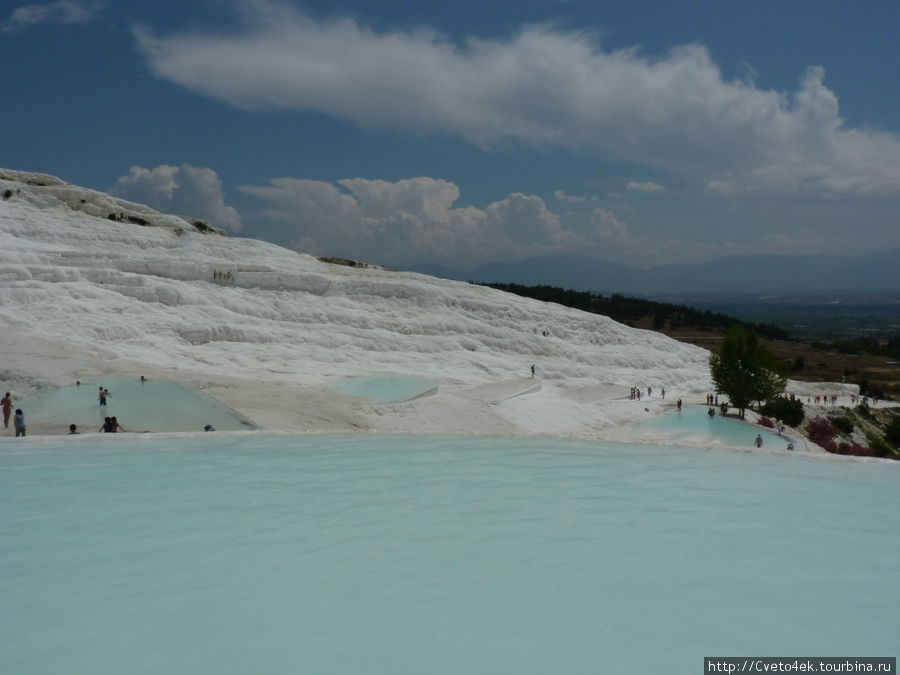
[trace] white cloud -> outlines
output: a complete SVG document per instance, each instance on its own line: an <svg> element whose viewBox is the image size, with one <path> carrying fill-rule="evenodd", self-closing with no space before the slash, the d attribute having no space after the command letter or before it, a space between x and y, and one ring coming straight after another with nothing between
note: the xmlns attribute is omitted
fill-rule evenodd
<svg viewBox="0 0 900 675"><path fill-rule="evenodd" d="M572 202L573 203L578 203L582 202L586 200L586 196L570 195L561 190L556 190L554 193L554 198L560 201Z"/></svg>
<svg viewBox="0 0 900 675"><path fill-rule="evenodd" d="M59 0L48 3L26 5L15 9L7 20L0 24L0 32L9 33L16 32L30 26L45 23L76 24L86 23L94 19L97 13L109 3L105 0Z"/></svg>
<svg viewBox="0 0 900 675"><path fill-rule="evenodd" d="M868 252L870 239L856 231L807 228L785 233L754 231L741 241L704 242L634 231L620 213L604 208L556 214L539 196L514 193L481 209L457 204L462 198L459 188L450 181L421 177L394 182L357 178L328 182L279 177L262 186L239 186L240 191L257 197L265 203L260 217L280 224L284 239L299 251L391 265L431 262L464 269L483 262L516 260L552 252L577 252L641 267L708 260L732 254ZM159 176L160 191L166 186L165 176Z"/></svg>
<svg viewBox="0 0 900 675"><path fill-rule="evenodd" d="M651 181L643 182L630 181L626 183L626 190L651 194L665 191L663 187Z"/></svg>
<svg viewBox="0 0 900 675"><path fill-rule="evenodd" d="M109 191L112 195L150 206L162 212L208 220L213 225L237 233L241 228L241 219L235 208L225 205L222 184L215 171L185 164L180 167L161 165L151 170L134 165L126 176L121 176Z"/></svg>
<svg viewBox="0 0 900 675"><path fill-rule="evenodd" d="M598 207L591 215L591 222L594 228L591 239L599 243L599 247L604 257L640 267L649 267L665 264L708 260L732 254L746 254L769 251L757 244L728 242L708 243L688 242L669 237L653 237L633 234L626 223L622 222L615 213Z"/></svg>
<svg viewBox="0 0 900 675"><path fill-rule="evenodd" d="M821 230L814 227L802 227L788 233L769 233L762 236L758 252L805 255L812 254L824 254L842 256L849 256L869 254L873 252L870 237L862 236L858 228L846 228L840 231L830 232L824 237ZM900 238L895 234L892 236L879 238L880 244L878 251L888 251L900 247Z"/></svg>
<svg viewBox="0 0 900 675"><path fill-rule="evenodd" d="M638 49L607 50L587 32L528 25L509 38L469 38L457 43L430 30L376 31L352 19L317 20L279 3L257 0L246 12L243 26L226 34L200 33L161 35L136 29L137 44L156 76L244 109L283 109L322 112L366 127L456 135L484 147L511 140L547 147L566 147L675 172L689 183L719 191L774 190L837 194L900 195L900 139L896 134L847 127L840 117L837 96L823 84L824 70L815 66L802 75L797 91L791 94L761 89L752 78L726 80L704 45L677 46L658 59L642 55Z"/></svg>
<svg viewBox="0 0 900 675"><path fill-rule="evenodd" d="M388 264L431 261L460 266L491 260L520 258L552 251L576 249L587 242L582 235L565 229L558 215L550 211L543 200L537 196L515 193L482 209L471 206L454 207L460 196L458 187L451 182L424 177L393 182L357 178L338 181L336 185L326 182L285 178L273 179L268 186L240 186L239 190L266 200L266 217L289 225L295 234L294 244L298 249L319 255L332 255Z"/></svg>
<svg viewBox="0 0 900 675"><path fill-rule="evenodd" d="M627 239L630 237L625 224L618 219L614 212L606 210L601 208L597 208L592 212L591 219L596 235L605 240L620 241Z"/></svg>

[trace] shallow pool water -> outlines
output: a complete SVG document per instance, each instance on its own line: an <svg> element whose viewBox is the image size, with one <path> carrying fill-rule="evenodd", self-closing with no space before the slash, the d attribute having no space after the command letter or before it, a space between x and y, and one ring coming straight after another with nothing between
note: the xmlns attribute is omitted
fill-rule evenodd
<svg viewBox="0 0 900 675"><path fill-rule="evenodd" d="M680 411L675 411L640 423L644 429L659 432L660 437L679 444L694 444L703 445L712 441L738 447L753 447L757 435L763 436L763 448L785 449L792 438L782 437L763 426L749 424L732 417L721 415L719 409L715 408L715 417L708 416L708 406L686 406Z"/></svg>
<svg viewBox="0 0 900 675"><path fill-rule="evenodd" d="M434 382L417 377L402 375L385 375L381 376L352 377L344 379L336 385L335 389L340 393L355 396L370 398L376 403L399 402L420 396L437 390L438 385Z"/></svg>
<svg viewBox="0 0 900 675"><path fill-rule="evenodd" d="M219 431L249 429L255 428L253 424L214 398L175 382L156 380L142 381L138 378L104 377L83 379L80 385L70 385L17 401L16 405L24 410L29 424L44 422L59 425L62 430L74 423L84 431L98 431L106 416L114 416L129 431L202 431L207 424ZM111 392L106 406L99 405L98 391L101 385Z"/></svg>
<svg viewBox="0 0 900 675"><path fill-rule="evenodd" d="M0 672L295 673L699 673L706 655L894 655L897 645L900 542L900 464L714 450L558 441L429 437L285 437L198 434L197 438L168 440L128 435L100 444L90 438L0 443Z"/></svg>

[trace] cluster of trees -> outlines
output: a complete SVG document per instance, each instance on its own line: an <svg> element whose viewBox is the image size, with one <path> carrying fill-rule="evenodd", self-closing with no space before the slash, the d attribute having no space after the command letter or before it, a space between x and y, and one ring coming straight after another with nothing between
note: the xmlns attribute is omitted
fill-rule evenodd
<svg viewBox="0 0 900 675"><path fill-rule="evenodd" d="M799 398L792 399L785 396L781 396L766 400L759 413L778 420L782 420L785 425L793 427L798 427L803 421L805 414L802 402Z"/></svg>
<svg viewBox="0 0 900 675"><path fill-rule="evenodd" d="M754 401L760 406L766 401L773 401L781 396L785 390L786 379L779 371L778 365L772 353L760 344L758 335L737 323L724 335L719 354L710 355L710 365L711 375L717 391L725 393L729 398L731 405L738 408L740 417L744 418L745 409Z"/></svg>
<svg viewBox="0 0 900 675"><path fill-rule="evenodd" d="M887 340L886 344L881 344L880 341L872 337L861 337L837 340L832 343L830 347L843 354L866 354L889 357L896 359L900 359L900 335L895 335ZM827 344L814 343L814 346L828 348Z"/></svg>
<svg viewBox="0 0 900 675"><path fill-rule="evenodd" d="M739 324L756 333L770 339L790 339L787 332L775 325L746 322L727 315L680 305L618 295L606 296L545 285L529 286L510 283L484 283L483 285L519 295L547 302L551 302L593 313L604 315L623 323L649 316L653 317L653 330L662 330L668 321L671 328L691 327L703 330L726 330L734 324Z"/></svg>

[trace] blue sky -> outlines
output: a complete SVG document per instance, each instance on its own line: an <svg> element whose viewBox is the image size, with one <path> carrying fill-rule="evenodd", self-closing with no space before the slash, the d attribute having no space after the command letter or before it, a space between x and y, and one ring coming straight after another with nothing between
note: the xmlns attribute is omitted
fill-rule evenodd
<svg viewBox="0 0 900 675"><path fill-rule="evenodd" d="M464 270L488 261L509 261L546 253L574 252L641 266L706 260L736 253L822 253L856 255L900 247L900 2L539 2L535 0L437 3L390 0L372 2L60 0L30 4L8 3L0 17L0 166L50 174L169 211L208 219L235 235L267 239L302 251L399 266L433 262Z"/></svg>

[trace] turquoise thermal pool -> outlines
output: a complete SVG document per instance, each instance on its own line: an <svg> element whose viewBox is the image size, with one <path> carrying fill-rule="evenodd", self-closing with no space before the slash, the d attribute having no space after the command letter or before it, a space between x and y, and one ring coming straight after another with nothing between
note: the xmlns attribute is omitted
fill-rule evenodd
<svg viewBox="0 0 900 675"><path fill-rule="evenodd" d="M255 425L215 399L178 383L154 380L140 381L139 377L130 378L103 376L82 380L80 385L70 385L21 400L16 404L24 409L29 423L44 422L58 425L65 430L73 422L82 430L98 431L105 416L115 416L128 431L201 431L208 424L220 431L254 429ZM111 392L106 406L99 406L98 393L100 385Z"/></svg>
<svg viewBox="0 0 900 675"><path fill-rule="evenodd" d="M752 425L734 418L721 416L718 407L714 417L709 417L707 406L686 406L680 411L675 411L640 423L642 428L654 432L659 432L659 437L672 443L705 445L714 442L739 447L752 447L758 434L763 436L764 449L785 449L792 438L778 436L775 432L759 425Z"/></svg>
<svg viewBox="0 0 900 675"><path fill-rule="evenodd" d="M677 447L604 444L543 439L358 436L301 437L203 434L188 438L123 435L98 444L91 436L0 443L0 672L21 674L65 672L226 673L700 673L705 655L894 655L900 623L895 601L900 597L900 463Z"/></svg>
<svg viewBox="0 0 900 675"><path fill-rule="evenodd" d="M439 386L435 383L418 377L399 375L386 375L382 376L349 377L336 384L335 390L342 394L370 398L376 403L400 402L435 392Z"/></svg>

